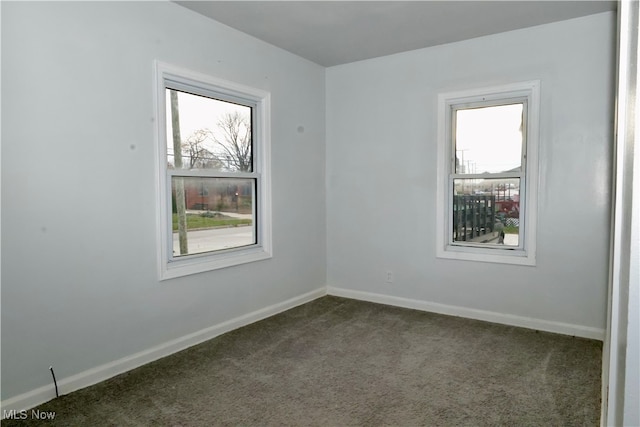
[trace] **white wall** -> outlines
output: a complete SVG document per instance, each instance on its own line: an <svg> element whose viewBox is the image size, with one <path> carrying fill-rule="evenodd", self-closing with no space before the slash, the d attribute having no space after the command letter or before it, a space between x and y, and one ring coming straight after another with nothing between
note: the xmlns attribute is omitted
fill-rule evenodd
<svg viewBox="0 0 640 427"><path fill-rule="evenodd" d="M636 137L634 156L634 178L632 198L631 234L628 303L627 313L628 321L626 335L627 342L625 360L624 421L624 426L640 425L640 314L639 310L640 306L640 186L640 151Z"/></svg>
<svg viewBox="0 0 640 427"><path fill-rule="evenodd" d="M634 184L633 203L632 232L631 236L632 242L630 253L630 272L629 285L628 320L626 336L627 337L625 383L624 425L630 426L635 425L640 425L640 382L640 255L640 177L640 150L637 144L635 148Z"/></svg>
<svg viewBox="0 0 640 427"><path fill-rule="evenodd" d="M618 116L616 126L614 210L611 252L612 256L610 291L610 312L609 327L603 362L603 392L607 425L640 426L640 223L640 98L637 89L640 78L639 56L640 34L640 5L634 1L622 1L619 5L619 52L618 81L616 105Z"/></svg>
<svg viewBox="0 0 640 427"><path fill-rule="evenodd" d="M324 121L325 92L323 68L168 2L2 2L2 400L52 383L48 367L52 364L59 380L194 332L323 287L326 283ZM154 59L272 92L273 259L158 283L156 257L153 76Z"/></svg>
<svg viewBox="0 0 640 427"><path fill-rule="evenodd" d="M340 289L339 294L366 293L438 304L514 317L565 324L588 335L603 335L605 329L608 257L615 56L615 14L607 13L329 68L327 72L327 221L328 285ZM537 267L530 267L439 259L435 258L437 94L441 92L531 80L541 79L541 130ZM385 284L386 269L394 271L395 283Z"/></svg>
<svg viewBox="0 0 640 427"><path fill-rule="evenodd" d="M2 400L51 383L48 367L52 363L61 379L325 286L563 323L601 331L605 324L612 136L615 15L604 14L331 68L326 71L326 105L324 69L168 2L114 3L30 3L2 2ZM274 259L159 283L156 277L152 60L157 59L272 92L272 135ZM537 267L523 267L435 259L436 100L438 92L531 79L542 80L541 167ZM388 268L395 273L395 284L384 284ZM325 191L325 105L327 173Z"/></svg>

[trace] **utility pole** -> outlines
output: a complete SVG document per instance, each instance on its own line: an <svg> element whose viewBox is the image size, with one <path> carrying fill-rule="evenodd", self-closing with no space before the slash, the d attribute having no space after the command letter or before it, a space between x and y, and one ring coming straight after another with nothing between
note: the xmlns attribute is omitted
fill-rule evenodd
<svg viewBox="0 0 640 427"><path fill-rule="evenodd" d="M180 255L188 254L187 232L186 213L186 207L184 187L184 181L182 177L175 178L176 206L178 221L178 232ZM170 90L172 131L175 169L180 169L183 167L182 156L178 98L176 90Z"/></svg>

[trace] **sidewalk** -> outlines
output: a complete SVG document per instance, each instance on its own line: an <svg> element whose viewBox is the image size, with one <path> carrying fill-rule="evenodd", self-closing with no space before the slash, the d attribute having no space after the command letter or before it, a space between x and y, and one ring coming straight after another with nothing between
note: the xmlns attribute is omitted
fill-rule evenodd
<svg viewBox="0 0 640 427"><path fill-rule="evenodd" d="M519 242L519 238L518 234L505 234L504 244L510 246L518 246Z"/></svg>
<svg viewBox="0 0 640 427"><path fill-rule="evenodd" d="M209 210L210 211L202 210L191 210L187 209L186 212L188 214L200 214L208 212L217 212L221 214L232 218L243 219L252 219L254 215L250 214L243 214L232 212L213 211Z"/></svg>

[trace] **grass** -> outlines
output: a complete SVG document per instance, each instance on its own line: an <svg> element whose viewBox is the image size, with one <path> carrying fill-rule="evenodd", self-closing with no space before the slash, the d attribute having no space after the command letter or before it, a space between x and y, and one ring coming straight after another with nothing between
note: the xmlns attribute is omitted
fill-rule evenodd
<svg viewBox="0 0 640 427"><path fill-rule="evenodd" d="M519 234L519 227L517 226L516 226L509 225L505 226L503 231L504 231L505 234Z"/></svg>
<svg viewBox="0 0 640 427"><path fill-rule="evenodd" d="M234 218L222 215L215 217L207 217L196 214L186 214L187 224L187 230L204 229L218 227L233 227L241 225L248 225L252 224L252 219L244 219ZM173 231L178 231L178 218L177 214L172 214L172 223Z"/></svg>

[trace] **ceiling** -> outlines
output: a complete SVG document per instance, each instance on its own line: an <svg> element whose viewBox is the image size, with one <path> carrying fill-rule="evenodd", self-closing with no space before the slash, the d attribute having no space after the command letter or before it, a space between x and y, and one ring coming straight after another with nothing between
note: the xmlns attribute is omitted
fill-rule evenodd
<svg viewBox="0 0 640 427"><path fill-rule="evenodd" d="M175 1L180 5L326 67L427 47L608 11L616 11L616 1Z"/></svg>

